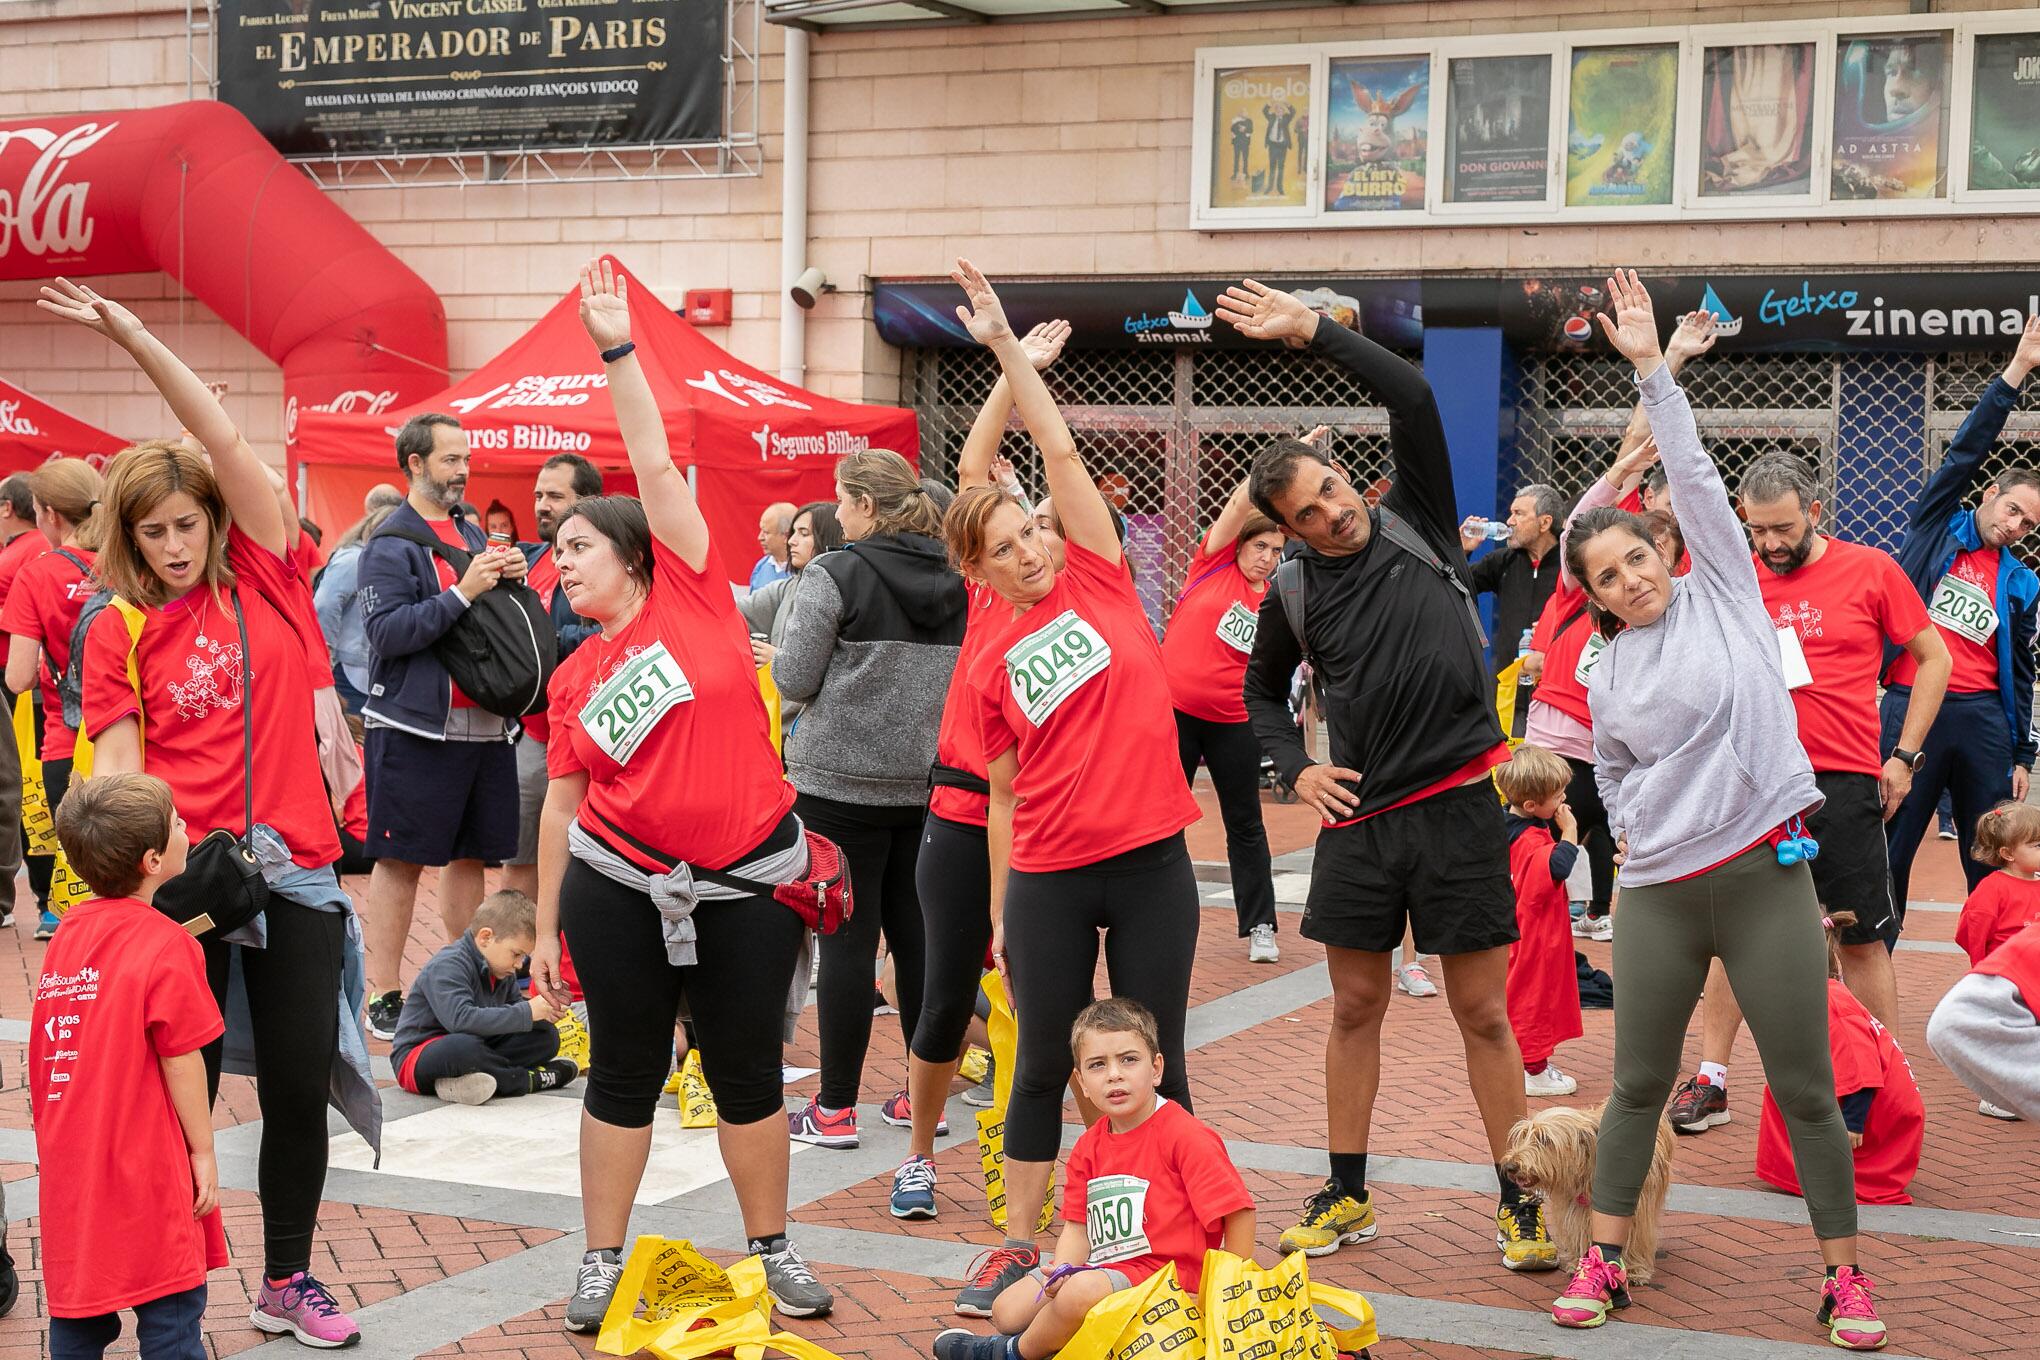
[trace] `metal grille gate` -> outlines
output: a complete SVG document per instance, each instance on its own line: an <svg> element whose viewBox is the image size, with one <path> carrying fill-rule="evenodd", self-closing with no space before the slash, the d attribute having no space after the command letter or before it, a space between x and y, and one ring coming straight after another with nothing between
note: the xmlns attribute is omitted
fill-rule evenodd
<svg viewBox="0 0 2040 1360"><path fill-rule="evenodd" d="M1129 549L1149 614L1161 621L1182 584L1199 528L1209 523L1267 438L1330 424L1339 461L1364 486L1388 473L1386 414L1349 372L1314 357L1262 352L1134 351L1068 352L1046 376L1093 474L1124 476ZM1829 527L1842 537L1895 550L1916 490L2005 356L2001 354L1730 354L1700 358L1682 376L1702 434L1732 489L1752 458L1778 450L1807 460L1830 503ZM1599 354L1523 355L1518 373L1513 446L1502 471L1503 507L1515 486L1545 480L1574 497L1608 464L1635 401L1629 366ZM986 350L909 351L903 374L903 400L920 414L924 468L946 479L998 367ZM2040 462L2040 413L2017 412L1988 467ZM1016 419L1002 445L1031 493L1042 489L1038 458Z"/></svg>

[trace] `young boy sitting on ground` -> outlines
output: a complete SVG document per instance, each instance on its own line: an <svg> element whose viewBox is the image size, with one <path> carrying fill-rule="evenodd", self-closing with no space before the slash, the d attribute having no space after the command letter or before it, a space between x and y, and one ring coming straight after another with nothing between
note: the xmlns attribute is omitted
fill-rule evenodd
<svg viewBox="0 0 2040 1360"><path fill-rule="evenodd" d="M1127 998L1110 998L1089 1005L1073 1023L1072 1050L1083 1095L1105 1116L1078 1139L1067 1160L1063 1225L1047 1277L1033 1271L998 1295L991 1315L998 1334L983 1337L959 1328L945 1331L934 1342L936 1360L1049 1360L1075 1335L1092 1307L1111 1293L1139 1284L1171 1262L1185 1291L1197 1293L1205 1251L1217 1248L1251 1259L1255 1232L1254 1200L1227 1155L1220 1137L1179 1105L1156 1095L1164 1071L1155 1019L1142 1005Z"/></svg>
<svg viewBox="0 0 2040 1360"><path fill-rule="evenodd" d="M1550 750L1526 742L1495 773L1497 785L1510 806L1507 822L1519 937L1510 947L1505 990L1508 1017L1522 1053L1526 1096L1563 1096L1576 1091L1578 1082L1550 1060L1558 1044L1583 1034L1578 977L1573 948L1566 883L1580 852L1576 819L1566 803L1566 790L1573 773L1565 760Z"/></svg>
<svg viewBox="0 0 2040 1360"><path fill-rule="evenodd" d="M30 1026L29 1061L31 1105L45 1190L41 1255L53 1356L98 1358L121 1333L120 1309L135 1310L142 1355L170 1360L201 1360L208 1354L201 1335L208 1270L229 1264L221 1221L203 1049L225 1030L198 941L151 905L157 887L184 871L189 840L167 784L151 775L108 774L74 784L58 810L55 829L70 866L95 894L69 911L39 970Z"/></svg>
<svg viewBox="0 0 2040 1360"><path fill-rule="evenodd" d="M539 992L522 998L516 974L535 946L535 903L521 892L499 891L483 900L464 936L441 949L421 970L401 1011L390 1056L401 1087L414 1093L429 1090L443 1101L478 1106L497 1096L516 1096L564 1087L580 1075L574 1061L558 1058L560 1008Z"/></svg>

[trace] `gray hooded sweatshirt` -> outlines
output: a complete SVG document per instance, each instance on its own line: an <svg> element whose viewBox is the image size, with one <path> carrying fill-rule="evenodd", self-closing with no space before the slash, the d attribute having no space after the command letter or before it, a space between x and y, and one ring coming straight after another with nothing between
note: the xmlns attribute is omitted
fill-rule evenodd
<svg viewBox="0 0 2040 1360"><path fill-rule="evenodd" d="M1689 404L1667 368L1661 366L1638 385L1693 564L1689 575L1673 578L1670 604L1656 622L1617 633L1591 672L1587 689L1594 727L1597 784L1614 832L1628 837L1623 882L1642 886L1670 881L1716 866L1750 847L1794 815L1816 810L1823 801L1798 737L1796 714L1785 683L1778 635L1762 599L1751 549L1717 470L1700 441Z"/></svg>

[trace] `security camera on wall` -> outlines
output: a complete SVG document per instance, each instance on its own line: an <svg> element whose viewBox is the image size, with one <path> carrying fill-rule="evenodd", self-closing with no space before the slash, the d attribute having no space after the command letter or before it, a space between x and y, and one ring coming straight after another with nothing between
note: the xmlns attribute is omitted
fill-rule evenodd
<svg viewBox="0 0 2040 1360"><path fill-rule="evenodd" d="M836 291L835 286L829 282L822 268L810 266L801 273L790 289L790 296L795 305L804 310L813 310L820 295Z"/></svg>

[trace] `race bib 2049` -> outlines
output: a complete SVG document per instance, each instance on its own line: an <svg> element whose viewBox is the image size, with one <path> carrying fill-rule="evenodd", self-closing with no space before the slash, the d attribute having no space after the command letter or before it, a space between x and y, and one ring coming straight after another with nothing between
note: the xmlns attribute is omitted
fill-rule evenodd
<svg viewBox="0 0 2040 1360"><path fill-rule="evenodd" d="M1221 641L1240 652L1251 654L1257 632L1257 614L1243 603L1236 600L1220 618L1217 627L1217 635Z"/></svg>
<svg viewBox="0 0 2040 1360"><path fill-rule="evenodd" d="M1095 1265L1136 1258L1150 1254L1151 1249L1144 1222L1145 1200L1150 1185L1147 1181L1128 1175L1105 1175L1091 1178L1086 1185L1086 1226L1090 1249L1087 1263Z"/></svg>
<svg viewBox="0 0 2040 1360"><path fill-rule="evenodd" d="M675 707L694 698L691 684L661 642L627 659L611 678L597 688L578 716L588 736L618 764L624 764L658 722Z"/></svg>
<svg viewBox="0 0 2040 1360"><path fill-rule="evenodd" d="M1945 629L1980 645L1988 642L1999 626L1999 617L1993 605L1990 592L1983 587L1962 579L1951 572L1941 578L1928 605L1929 617Z"/></svg>
<svg viewBox="0 0 2040 1360"><path fill-rule="evenodd" d="M1112 652L1097 630L1073 610L1067 610L1050 623L1009 648L1004 659L1014 700L1030 723L1037 727L1076 691L1107 668Z"/></svg>

